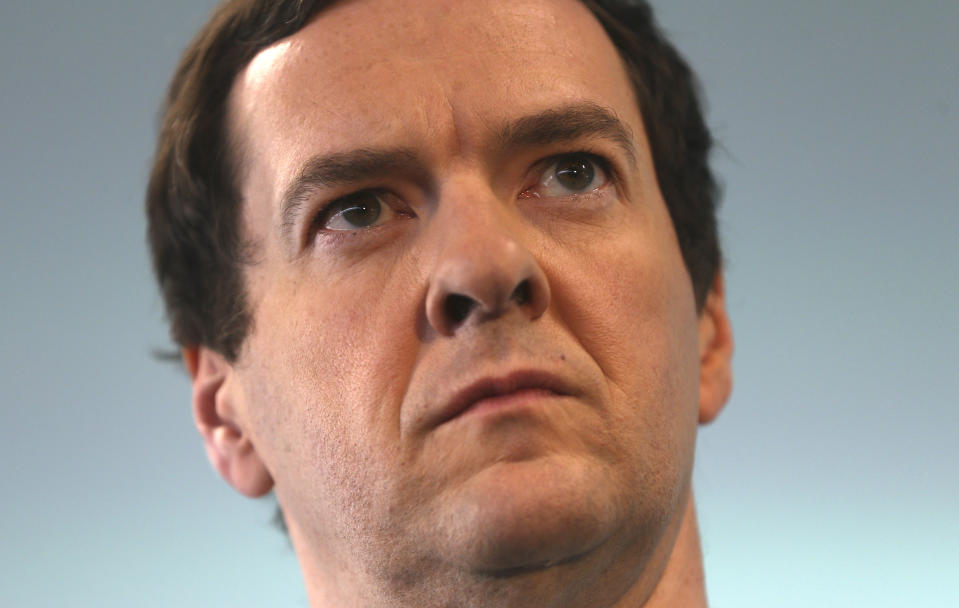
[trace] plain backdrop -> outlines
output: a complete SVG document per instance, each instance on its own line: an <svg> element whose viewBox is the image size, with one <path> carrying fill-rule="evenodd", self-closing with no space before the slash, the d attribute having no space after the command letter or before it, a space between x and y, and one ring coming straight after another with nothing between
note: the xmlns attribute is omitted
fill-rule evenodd
<svg viewBox="0 0 959 608"><path fill-rule="evenodd" d="M959 3L954 0L727 0L723 2L656 0L661 21L700 74L708 101L708 117L721 144L714 163L726 189L720 222L726 250L728 299L737 339L734 394L724 414L700 435L695 476L710 598L714 608L844 606L959 606L955 575L959 562L959 373L959 253ZM0 605L7 607L244 607L307 606L296 561L284 537L270 525L273 502L243 500L212 472L191 422L188 379L176 366L151 359L152 349L169 347L161 304L149 268L142 203L161 95L180 51L214 5L211 0L45 2L4 0L0 7L0 455L3 465L0 507Z"/></svg>

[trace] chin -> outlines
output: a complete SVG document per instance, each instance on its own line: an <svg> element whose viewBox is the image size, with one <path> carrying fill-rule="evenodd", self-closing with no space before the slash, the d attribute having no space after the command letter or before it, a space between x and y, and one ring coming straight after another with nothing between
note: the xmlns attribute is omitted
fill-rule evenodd
<svg viewBox="0 0 959 608"><path fill-rule="evenodd" d="M625 496L626 488L596 463L553 455L520 462L500 462L483 469L446 498L442 507L446 556L459 568L483 576L502 577L542 570L583 559L618 536L628 518Z"/></svg>

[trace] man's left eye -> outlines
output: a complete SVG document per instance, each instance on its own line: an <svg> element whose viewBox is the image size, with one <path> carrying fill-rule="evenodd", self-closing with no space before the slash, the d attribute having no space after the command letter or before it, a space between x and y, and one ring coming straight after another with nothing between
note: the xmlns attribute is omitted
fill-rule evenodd
<svg viewBox="0 0 959 608"><path fill-rule="evenodd" d="M583 153L560 156L553 161L541 175L540 180L530 195L536 197L568 197L595 191L608 183L608 176L601 162L591 155Z"/></svg>

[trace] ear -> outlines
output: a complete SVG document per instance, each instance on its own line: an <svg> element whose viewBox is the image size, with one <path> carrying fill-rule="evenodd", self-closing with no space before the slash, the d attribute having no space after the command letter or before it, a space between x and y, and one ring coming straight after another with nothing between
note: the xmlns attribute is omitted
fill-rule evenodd
<svg viewBox="0 0 959 608"><path fill-rule="evenodd" d="M273 481L243 426L239 415L242 396L233 367L218 353L205 346L184 348L182 352L184 362L192 380L193 389L192 396L194 418L197 428L204 440L207 453L212 465L227 482L243 495L250 497L261 497L272 489Z"/></svg>
<svg viewBox="0 0 959 608"><path fill-rule="evenodd" d="M699 322L700 388L699 419L700 424L707 424L716 418L729 398L732 386L732 375L731 362L733 350L733 341L731 325L726 311L724 293L724 283L722 273L718 271L700 315Z"/></svg>

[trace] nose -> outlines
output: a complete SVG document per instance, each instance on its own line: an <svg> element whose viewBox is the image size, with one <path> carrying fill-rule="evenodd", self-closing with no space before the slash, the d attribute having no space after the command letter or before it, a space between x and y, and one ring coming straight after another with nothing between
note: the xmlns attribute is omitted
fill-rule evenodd
<svg viewBox="0 0 959 608"><path fill-rule="evenodd" d="M435 268L431 276L426 299L426 315L429 323L440 335L453 336L459 327L497 318L515 309L531 321L539 318L547 309L550 299L550 290L545 274L530 251L522 246L501 224L494 220L487 222L471 222L470 226L451 226L446 228L446 237Z"/></svg>

